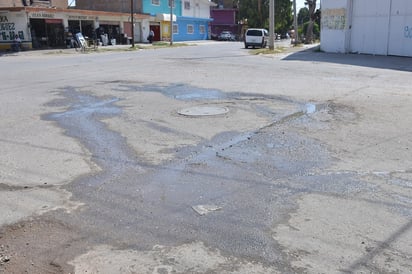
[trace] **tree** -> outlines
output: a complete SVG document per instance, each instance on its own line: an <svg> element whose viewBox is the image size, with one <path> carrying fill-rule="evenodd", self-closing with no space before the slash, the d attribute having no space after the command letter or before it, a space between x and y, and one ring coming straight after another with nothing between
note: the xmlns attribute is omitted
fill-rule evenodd
<svg viewBox="0 0 412 274"><path fill-rule="evenodd" d="M307 5L308 5L309 15L310 16L305 38L305 43L309 44L313 42L313 29L315 20L316 0L308 0L304 3Z"/></svg>
<svg viewBox="0 0 412 274"><path fill-rule="evenodd" d="M239 6L238 20L242 19L247 18L249 27L265 28L269 29L269 0L239 0ZM279 33L284 33L289 30L293 20L292 13L292 2L289 0L275 0L275 31Z"/></svg>
<svg viewBox="0 0 412 274"><path fill-rule="evenodd" d="M298 18L297 18L299 26L300 25L302 25L310 20L309 11L309 9L305 7L303 8L301 8L298 13Z"/></svg>

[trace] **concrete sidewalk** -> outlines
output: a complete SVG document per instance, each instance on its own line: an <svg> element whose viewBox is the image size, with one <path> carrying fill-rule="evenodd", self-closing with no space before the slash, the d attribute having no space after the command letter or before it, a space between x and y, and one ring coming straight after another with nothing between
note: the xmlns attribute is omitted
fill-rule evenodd
<svg viewBox="0 0 412 274"><path fill-rule="evenodd" d="M49 49L36 49L24 50L19 52L5 51L0 51L0 56L28 56L50 54L56 54L60 53L65 54L77 54L84 53L79 50L76 51L74 48L51 48ZM100 52L109 51L119 51L131 49L132 45L128 44L129 45L117 45L99 46L97 50L91 49L86 49L86 53ZM301 45L295 48L290 42L290 40L275 41L274 48L280 47L293 49L293 51L298 51L306 49L317 46L317 44L307 45ZM192 46L217 44L222 43L228 43L214 40L195 40L193 41L176 41L172 44L183 44ZM169 41L157 41L152 44L148 43L135 43L136 50L140 49L149 48L157 45L168 45ZM244 43L241 41L236 41L232 43Z"/></svg>

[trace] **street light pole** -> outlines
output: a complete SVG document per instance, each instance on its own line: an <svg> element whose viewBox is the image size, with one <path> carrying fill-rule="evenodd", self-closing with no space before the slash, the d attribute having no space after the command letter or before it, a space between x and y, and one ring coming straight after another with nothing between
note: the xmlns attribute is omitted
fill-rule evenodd
<svg viewBox="0 0 412 274"><path fill-rule="evenodd" d="M131 33L132 39L132 48L136 47L135 46L134 31L134 0L130 0L131 6L131 29L132 35Z"/></svg>
<svg viewBox="0 0 412 274"><path fill-rule="evenodd" d="M169 0L170 8L170 46L174 45L173 44L173 8L174 0Z"/></svg>

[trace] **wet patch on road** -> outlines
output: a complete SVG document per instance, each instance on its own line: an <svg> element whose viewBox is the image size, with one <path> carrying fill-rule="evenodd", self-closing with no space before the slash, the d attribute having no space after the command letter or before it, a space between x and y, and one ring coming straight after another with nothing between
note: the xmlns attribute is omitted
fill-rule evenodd
<svg viewBox="0 0 412 274"><path fill-rule="evenodd" d="M368 187L351 174L318 174L332 162L328 149L322 143L290 130L290 123L299 123L299 118L316 113L319 106L293 102L286 98L280 98L282 104L278 104L277 97L247 94L229 93L221 97L233 107L252 110L267 118L268 124L249 131L222 131L209 140L204 139L196 144L181 147L173 153L175 158L167 163L153 165L146 162L129 146L130 142L117 131L108 128L106 121L115 117L122 117L122 110L114 103L120 103L119 99L111 97L96 97L69 86L60 94L65 98L55 102L68 110L50 115L46 118L55 121L66 130L67 135L76 139L92 154L91 160L101 168L101 172L79 178L66 188L74 193L74 198L87 203L80 212L73 214L54 214L55 218L83 228L83 233L88 236L88 241L137 250L151 250L157 242L169 246L178 246L184 243L202 242L219 250L224 257L232 257L260 262L263 267L275 267L281 272L297 270L287 261L288 255L272 236L273 225L285 222L296 207L296 199L302 195L313 193L323 193L331 195L350 195ZM183 92L158 86L150 90L178 100L214 102L220 95L218 91L202 97ZM157 122L153 119L139 123L149 125L152 130L169 134L176 130L163 121ZM148 91L148 87L126 86L119 84L117 91ZM193 209L200 205L208 205L218 209L201 215ZM183 116L174 119L188 119Z"/></svg>
<svg viewBox="0 0 412 274"><path fill-rule="evenodd" d="M269 100L299 104L299 102L285 96L280 96L256 93L238 92L225 92L220 90L203 88L187 84L179 83L166 85L156 84L151 84L149 85L138 82L134 83L129 81L125 81L117 80L119 81L110 82L113 91L122 92L140 92L144 93L149 92L159 93L170 98L183 101L199 101L222 100L241 100L246 101L265 100Z"/></svg>
<svg viewBox="0 0 412 274"><path fill-rule="evenodd" d="M101 168L102 172L88 181L89 184L99 184L104 181L105 176L112 177L123 173L125 168L129 168L134 169L138 174L142 171L136 163L136 157L128 148L124 139L119 133L109 130L102 120L121 114L121 109L113 104L119 100L118 98L98 98L87 94L73 87L67 87L60 93L64 97L49 104L64 106L68 109L63 112L47 115L44 119L55 121L65 130L65 134L76 139L83 144L83 146L91 152L91 160Z"/></svg>

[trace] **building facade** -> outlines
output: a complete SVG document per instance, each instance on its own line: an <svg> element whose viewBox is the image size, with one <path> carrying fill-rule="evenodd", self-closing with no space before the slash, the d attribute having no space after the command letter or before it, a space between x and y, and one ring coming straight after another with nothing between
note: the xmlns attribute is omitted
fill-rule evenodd
<svg viewBox="0 0 412 274"><path fill-rule="evenodd" d="M322 0L322 7L321 32L321 49L326 52L353 53L358 53L382 55L386 55L407 56L412 57L412 1L408 0L376 0L372 2L367 0Z"/></svg>
<svg viewBox="0 0 412 274"><path fill-rule="evenodd" d="M217 36L223 31L230 31L235 34L239 37L241 36L241 31L240 27L241 25L236 22L236 17L238 10L233 8L224 8L220 6L211 9L211 15L214 20L211 24L211 30L213 34L213 37L217 39Z"/></svg>
<svg viewBox="0 0 412 274"><path fill-rule="evenodd" d="M173 0L172 17L173 39L175 41L201 40L210 38L209 24L212 20L210 17L210 6L215 5L208 0ZM169 4L170 0L135 0L133 6L134 12L150 15L150 21L149 26L142 26L141 28L143 41L147 42L147 37L151 29L155 32L154 42L159 40L170 41L170 18L171 10ZM116 1L108 0L76 0L76 8L88 10L101 10L108 11L131 12L131 0L120 0Z"/></svg>
<svg viewBox="0 0 412 274"><path fill-rule="evenodd" d="M127 43L128 39L124 37L131 37L131 31L130 14L126 13L122 13L68 9L64 8L29 6L22 6L18 7L4 7L0 8L0 50L10 50L12 44L16 35L20 38L23 47L27 49L56 48L63 48L67 46L67 40L69 33L81 32L85 36L91 38L96 35L96 30L103 30L109 41L116 43ZM149 20L150 16L141 14L135 14L134 19L137 24L149 26Z"/></svg>
<svg viewBox="0 0 412 274"><path fill-rule="evenodd" d="M210 8L216 4L208 0L183 0L182 7L181 16L177 16L177 35L174 34L174 40L178 41L199 40L205 40L210 39L210 24L213 20L211 19Z"/></svg>

